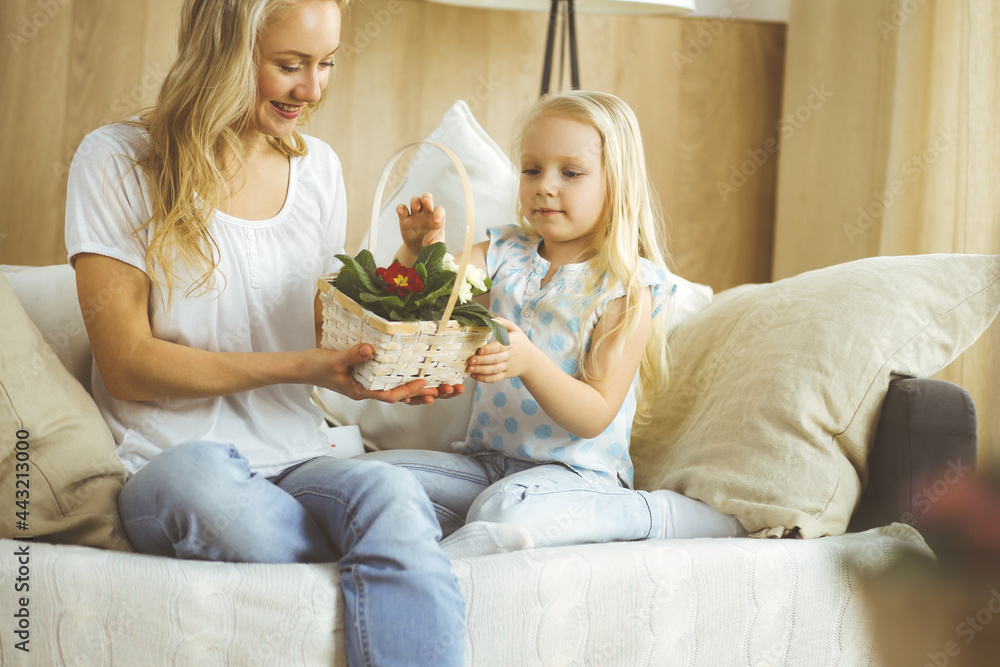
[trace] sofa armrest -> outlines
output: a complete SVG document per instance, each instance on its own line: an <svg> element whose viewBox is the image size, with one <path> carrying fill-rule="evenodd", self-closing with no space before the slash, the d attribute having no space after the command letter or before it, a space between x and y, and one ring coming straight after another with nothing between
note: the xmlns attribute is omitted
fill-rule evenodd
<svg viewBox="0 0 1000 667"><path fill-rule="evenodd" d="M919 528L921 518L958 478L975 470L977 450L977 419L975 406L969 393L959 386L942 380L915 378L896 378L890 382L881 413L875 439L869 457L869 480L847 530L854 532L894 522L904 522Z"/></svg>

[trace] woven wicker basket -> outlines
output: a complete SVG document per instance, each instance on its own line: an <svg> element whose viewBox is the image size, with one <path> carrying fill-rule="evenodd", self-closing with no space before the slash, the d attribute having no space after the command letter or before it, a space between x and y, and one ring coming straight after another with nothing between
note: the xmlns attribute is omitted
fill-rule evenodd
<svg viewBox="0 0 1000 667"><path fill-rule="evenodd" d="M402 148L390 157L383 171L375 193L368 243L368 248L375 248L378 216L382 194L394 163L407 150L420 144L429 144L443 151L453 163L459 175L464 189L466 214L466 236L462 255L457 259L460 269L441 321L399 322L389 321L363 307L336 289L332 283L337 274L322 275L318 281L324 316L322 344L325 348L343 350L362 342L373 346L373 358L352 367L354 377L366 388L374 390L390 389L420 378L426 378L429 386L461 383L467 375L465 371L467 359L490 338L491 332L487 326L465 326L449 318L458 298L459 288L464 282L471 250L474 225L473 199L466 171L456 155L446 147L430 141L422 141Z"/></svg>

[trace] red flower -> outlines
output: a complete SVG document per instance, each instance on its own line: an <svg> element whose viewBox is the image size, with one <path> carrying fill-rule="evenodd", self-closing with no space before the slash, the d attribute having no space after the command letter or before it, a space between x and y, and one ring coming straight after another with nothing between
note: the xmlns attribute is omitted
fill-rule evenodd
<svg viewBox="0 0 1000 667"><path fill-rule="evenodd" d="M423 291L424 287L422 281L417 273L414 269L403 266L400 262L395 261L387 268L377 268L376 275L384 279L387 285L388 292L393 295L397 295L403 297L408 293L419 293Z"/></svg>

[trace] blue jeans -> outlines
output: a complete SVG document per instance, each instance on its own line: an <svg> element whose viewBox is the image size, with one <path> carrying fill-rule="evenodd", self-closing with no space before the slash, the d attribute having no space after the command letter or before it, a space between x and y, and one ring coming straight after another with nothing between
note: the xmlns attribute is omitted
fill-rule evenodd
<svg viewBox="0 0 1000 667"><path fill-rule="evenodd" d="M165 450L132 476L122 490L117 504L129 539L140 552L172 557L232 562L281 563L338 562L347 615L346 642L349 665L463 665L465 604L446 553L439 547L440 530L432 508L416 479L403 469L372 461L319 457L293 467L269 479L250 472L247 462L232 445L194 441Z"/></svg>
<svg viewBox="0 0 1000 667"><path fill-rule="evenodd" d="M481 521L518 524L530 533L536 547L598 542L640 540L650 537L655 520L644 492L621 487L590 483L570 468L559 464L541 464L509 458L500 453L489 453L472 456L440 451L410 450L385 450L362 455L361 459L386 462L409 469L423 485L433 504L445 537L468 522Z"/></svg>

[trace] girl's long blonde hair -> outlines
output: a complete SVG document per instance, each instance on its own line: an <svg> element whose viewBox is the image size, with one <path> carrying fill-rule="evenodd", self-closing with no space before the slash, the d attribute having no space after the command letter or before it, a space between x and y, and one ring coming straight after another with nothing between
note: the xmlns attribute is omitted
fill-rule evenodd
<svg viewBox="0 0 1000 667"><path fill-rule="evenodd" d="M226 177L245 164L239 135L249 126L256 103L259 44L266 29L302 0L185 0L178 38L178 55L161 86L155 106L142 115L137 124L149 131L149 149L136 160L148 179L152 210L150 217L138 231L149 229L149 239L145 255L146 272L151 281L170 295L177 275L176 259L180 259L195 278L188 291L211 289L218 264L218 249L210 233L211 218L227 196ZM296 131L287 137L267 140L288 157L306 155L306 143ZM306 105L299 124L307 123L312 112L323 102ZM235 164L222 164L225 155L235 156ZM332 0L343 10L351 0Z"/></svg>
<svg viewBox="0 0 1000 667"><path fill-rule="evenodd" d="M620 346L638 326L641 313L639 304L644 289L637 277L638 260L643 257L663 269L667 267L662 212L654 188L647 174L642 138L637 120L631 108L618 97L604 93L573 90L542 97L522 114L516 131L513 155L515 165L520 164L520 154L525 134L532 123L543 116L569 119L595 127L602 143L594 149L600 152L606 187L605 215L605 233L596 243L587 259L590 286L581 297L584 302L616 283L626 286L624 314L618 325L593 342L589 351L584 344L585 330L581 327L581 349L580 368L587 374L586 357L604 345L616 340ZM669 310L653 319L650 333L640 365L637 418L642 419L654 399L666 389L668 382L668 352L665 342ZM518 203L518 216L525 231L535 237L539 236L526 219ZM586 321L598 306L599 299L590 299Z"/></svg>

